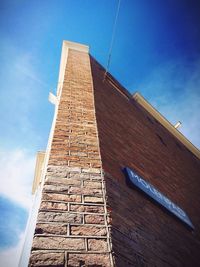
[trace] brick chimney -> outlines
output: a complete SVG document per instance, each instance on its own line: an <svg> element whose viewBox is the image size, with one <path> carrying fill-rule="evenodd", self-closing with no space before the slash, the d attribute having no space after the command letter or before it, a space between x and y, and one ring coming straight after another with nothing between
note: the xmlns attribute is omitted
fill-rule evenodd
<svg viewBox="0 0 200 267"><path fill-rule="evenodd" d="M105 189L99 145L94 104L93 82L91 72L90 59L87 46L64 41L63 45L61 61L57 101L55 125L52 131L52 137L50 143L49 153L42 193L41 202L39 209L33 242L29 265L32 266L112 266L112 258L110 253L111 247L108 226L109 218L106 206L105 193Z"/></svg>

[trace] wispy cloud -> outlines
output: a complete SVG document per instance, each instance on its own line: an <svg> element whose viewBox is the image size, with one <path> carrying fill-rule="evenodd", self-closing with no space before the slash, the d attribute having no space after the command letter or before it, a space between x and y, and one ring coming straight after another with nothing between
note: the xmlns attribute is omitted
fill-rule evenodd
<svg viewBox="0 0 200 267"><path fill-rule="evenodd" d="M34 172L35 156L31 155L24 150L20 149L16 149L12 151L0 151L0 163L1 175L0 182L1 180L0 194L1 194L7 197L20 204L21 206L29 208L31 203L31 188Z"/></svg>
<svg viewBox="0 0 200 267"><path fill-rule="evenodd" d="M200 110L200 60L196 60L196 61L188 65L184 62L175 62L171 61L153 70L143 83L138 88L156 109L162 114L173 124L180 120L182 122L182 126L180 130L194 145L200 148L200 122L199 118Z"/></svg>

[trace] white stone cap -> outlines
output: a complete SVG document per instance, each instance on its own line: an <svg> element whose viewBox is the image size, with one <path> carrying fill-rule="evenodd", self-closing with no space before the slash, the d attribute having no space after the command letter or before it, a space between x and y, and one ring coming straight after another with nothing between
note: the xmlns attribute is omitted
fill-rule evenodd
<svg viewBox="0 0 200 267"><path fill-rule="evenodd" d="M88 53L89 51L89 46L82 44L74 42L64 40L63 42L63 46L68 47L66 48L76 50L78 51Z"/></svg>

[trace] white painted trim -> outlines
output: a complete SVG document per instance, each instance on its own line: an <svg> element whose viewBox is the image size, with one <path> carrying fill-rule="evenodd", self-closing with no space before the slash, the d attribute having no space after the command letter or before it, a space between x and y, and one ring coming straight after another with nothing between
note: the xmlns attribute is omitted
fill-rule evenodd
<svg viewBox="0 0 200 267"><path fill-rule="evenodd" d="M160 113L141 95L137 92L133 95L133 97L135 100L137 102L148 112L158 121L172 134L182 143L187 147L187 149L191 151L196 157L200 159L200 150L195 147L184 135L180 132Z"/></svg>
<svg viewBox="0 0 200 267"><path fill-rule="evenodd" d="M49 94L48 99L51 104L56 105L58 100L57 99L57 95L56 97L53 93L49 92Z"/></svg>
<svg viewBox="0 0 200 267"><path fill-rule="evenodd" d="M37 153L36 160L35 171L34 178L32 186L32 194L34 195L40 183L40 179L43 167L43 164L45 156L45 152L44 151L40 151L38 152Z"/></svg>

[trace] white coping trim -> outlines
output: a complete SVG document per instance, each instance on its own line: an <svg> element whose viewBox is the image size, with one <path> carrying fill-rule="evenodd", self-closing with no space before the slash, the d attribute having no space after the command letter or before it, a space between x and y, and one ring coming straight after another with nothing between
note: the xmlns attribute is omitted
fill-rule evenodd
<svg viewBox="0 0 200 267"><path fill-rule="evenodd" d="M37 151L36 160L35 171L34 178L32 186L32 194L34 195L37 189L39 184L40 184L40 179L43 167L43 164L45 156L45 152L43 151L39 151L38 153Z"/></svg>
<svg viewBox="0 0 200 267"><path fill-rule="evenodd" d="M182 143L184 144L186 148L192 152L199 160L200 158L200 150L195 147L184 135L180 132L163 116L141 95L137 92L132 97L148 112L157 120L172 134Z"/></svg>
<svg viewBox="0 0 200 267"><path fill-rule="evenodd" d="M63 86L65 71L67 63L68 53L69 49L77 50L77 51L89 53L89 47L85 45L80 44L68 41L63 41L62 48L59 74L57 90L57 102L55 106L55 110L52 124L50 132L44 160L41 177L40 182L40 183L37 190L36 191L35 199L33 204L32 209L30 212L29 218L26 229L24 242L20 259L18 266L19 267L27 267L29 262L29 260L32 244L33 237L37 219L37 215L41 200L42 194L42 189L44 184L46 172L47 172L47 167L49 159L52 141L56 122L58 112L58 108L61 96Z"/></svg>

